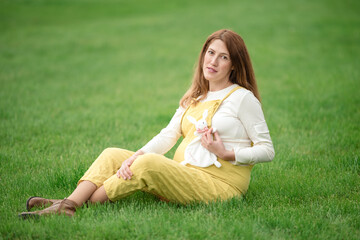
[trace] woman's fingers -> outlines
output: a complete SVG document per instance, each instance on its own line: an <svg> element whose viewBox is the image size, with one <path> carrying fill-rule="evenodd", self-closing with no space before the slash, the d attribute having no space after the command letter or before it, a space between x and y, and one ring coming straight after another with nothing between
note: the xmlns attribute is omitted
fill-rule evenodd
<svg viewBox="0 0 360 240"><path fill-rule="evenodd" d="M210 130L203 134L203 135L201 139L201 145L208 150L218 156L220 156L220 152L221 154L224 150L225 149L221 139L218 132L216 130L213 134L212 131L213 129L211 128Z"/></svg>
<svg viewBox="0 0 360 240"><path fill-rule="evenodd" d="M124 180L128 179L131 179L132 173L128 165L125 165L123 171L124 176L125 174L126 179Z"/></svg>
<svg viewBox="0 0 360 240"><path fill-rule="evenodd" d="M131 177L127 170L124 168L122 168L121 171L121 175L124 180L131 179Z"/></svg>
<svg viewBox="0 0 360 240"><path fill-rule="evenodd" d="M122 163L121 167L116 173L116 174L118 178L122 177L124 180L131 179L131 178L133 175L132 170L131 172L130 167L133 163L137 157L138 155L142 155L143 153L143 152L139 150L139 153L137 154L132 155L131 157L127 159Z"/></svg>
<svg viewBox="0 0 360 240"><path fill-rule="evenodd" d="M207 143L210 144L212 143L213 139L211 132L211 129L209 130L204 134L206 138Z"/></svg>
<svg viewBox="0 0 360 240"><path fill-rule="evenodd" d="M216 141L221 140L221 139L217 131L214 133L214 140Z"/></svg>
<svg viewBox="0 0 360 240"><path fill-rule="evenodd" d="M201 142L202 146L208 149L209 145L211 145L213 141L212 136L210 130L206 132L205 132L202 137L201 140Z"/></svg>
<svg viewBox="0 0 360 240"><path fill-rule="evenodd" d="M118 178L122 177L124 180L131 179L132 175L132 173L129 167L129 163L125 161L125 163L124 161L121 167L117 172L117 174L116 174Z"/></svg>
<svg viewBox="0 0 360 240"><path fill-rule="evenodd" d="M131 179L132 175L132 173L128 165L126 165L124 169L125 172L127 176L127 179Z"/></svg>
<svg viewBox="0 0 360 240"><path fill-rule="evenodd" d="M202 146L206 147L206 143L207 145L206 140L205 138L207 137L203 136L201 139L201 142Z"/></svg>
<svg viewBox="0 0 360 240"><path fill-rule="evenodd" d="M117 172L117 174L116 174L118 178L123 177L121 178L125 179L125 177L122 172L123 171L122 166Z"/></svg>

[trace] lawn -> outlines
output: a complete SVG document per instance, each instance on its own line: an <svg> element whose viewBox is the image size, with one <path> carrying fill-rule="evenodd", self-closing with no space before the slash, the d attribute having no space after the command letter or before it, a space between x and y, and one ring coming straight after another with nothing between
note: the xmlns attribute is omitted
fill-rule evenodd
<svg viewBox="0 0 360 240"><path fill-rule="evenodd" d="M336 1L332 0L234 1L192 0L158 1L31 0L0 0L0 239L246 239L360 239L360 109L360 64L360 2L355 0ZM256 165L253 169L250 187L244 198L220 203L180 206L159 201L152 196L141 192L116 203L79 208L75 217L53 216L34 221L19 221L17 214L25 210L25 200L32 195L52 198L65 198L75 187L78 180L104 148L116 147L138 150L167 124L178 105L178 101L189 86L197 57L204 41L210 33L223 28L229 28L239 33L245 40L255 69L265 115L276 151L275 159L270 163ZM174 149L165 155L172 157Z"/></svg>

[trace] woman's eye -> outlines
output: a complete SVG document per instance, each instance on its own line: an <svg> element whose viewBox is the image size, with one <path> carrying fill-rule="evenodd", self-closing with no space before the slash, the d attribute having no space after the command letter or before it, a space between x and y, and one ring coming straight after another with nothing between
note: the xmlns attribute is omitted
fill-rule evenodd
<svg viewBox="0 0 360 240"><path fill-rule="evenodd" d="M208 53L212 55L214 52L210 50L208 50Z"/></svg>
<svg viewBox="0 0 360 240"><path fill-rule="evenodd" d="M228 60L228 57L226 56L222 56L222 59L227 60Z"/></svg>

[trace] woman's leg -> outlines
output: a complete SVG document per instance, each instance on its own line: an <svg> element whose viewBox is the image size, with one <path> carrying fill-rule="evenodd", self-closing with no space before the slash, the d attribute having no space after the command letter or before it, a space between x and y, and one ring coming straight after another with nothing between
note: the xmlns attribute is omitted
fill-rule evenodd
<svg viewBox="0 0 360 240"><path fill-rule="evenodd" d="M107 197L102 186L103 182L116 173L121 166L122 162L134 154L134 152L117 148L107 148L100 155L80 180L77 187L67 199L51 202L53 205L41 211L29 212L24 212L19 215L20 217L25 218L32 216L47 215L57 213L64 213L70 216L74 214L75 208L80 206L94 195L92 199L96 202L103 202L107 200ZM44 203L48 203L49 199L40 198ZM29 204L30 198L27 202L27 207Z"/></svg>
<svg viewBox="0 0 360 240"><path fill-rule="evenodd" d="M121 166L123 162L134 154L134 152L118 148L106 148L93 163L80 180L79 179L78 185L84 181L89 181L95 184L97 188L101 187L106 180L117 172Z"/></svg>
<svg viewBox="0 0 360 240"><path fill-rule="evenodd" d="M102 186L96 190L91 196L89 200L92 203L97 203L95 202L103 203L109 201L109 199L107 195L106 196L106 192L104 186Z"/></svg>
<svg viewBox="0 0 360 240"><path fill-rule="evenodd" d="M67 199L74 201L78 206L82 206L86 201L88 201L95 191L96 191L97 187L95 184L89 181L82 181Z"/></svg>
<svg viewBox="0 0 360 240"><path fill-rule="evenodd" d="M161 197L172 202L185 203L196 201L200 201L207 202L219 199L227 199L232 197L241 195L241 192L228 184L200 170L182 165L159 154L144 154L136 159L130 168L133 173L133 177L129 180L125 180L114 175L104 182L103 188L99 189L99 200L106 195L109 200L116 201L129 195L137 191L145 191Z"/></svg>
<svg viewBox="0 0 360 240"><path fill-rule="evenodd" d="M82 206L84 202L86 202L93 194L96 191L97 187L95 184L89 181L82 181L67 199L71 200L75 202L77 206ZM35 206L40 206L51 205L57 202L63 200L61 199L48 199L37 197L33 197L27 200L27 209L29 212L31 208Z"/></svg>
<svg viewBox="0 0 360 240"><path fill-rule="evenodd" d="M75 202L80 206L84 203L89 200L92 202L104 202L108 200L108 199L102 186L104 182L110 177L115 174L120 167L123 161L127 159L134 154L134 152L122 149L116 148L106 148L100 155L80 180L77 187L74 192L67 198Z"/></svg>

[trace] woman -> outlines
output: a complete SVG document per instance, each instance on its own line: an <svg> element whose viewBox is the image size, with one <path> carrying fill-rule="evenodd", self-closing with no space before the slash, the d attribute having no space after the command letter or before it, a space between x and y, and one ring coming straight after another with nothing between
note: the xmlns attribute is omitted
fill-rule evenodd
<svg viewBox="0 0 360 240"><path fill-rule="evenodd" d="M80 180L77 187L69 197L61 200L32 197L27 200L27 211L19 215L23 218L56 213L62 213L72 216L77 208L87 202L105 202L118 200L140 190L154 194L167 201L176 202L185 204L190 202L199 201L207 202L227 199L244 194L248 188L251 170L254 164L261 162L271 161L274 156L273 146L260 104L260 98L251 62L245 45L241 37L233 31L227 30L219 30L208 37L202 49L191 87L180 100L180 105L167 127L163 130L142 148L136 152L114 148L105 149ZM177 149L173 161L162 155L173 147L181 135L184 139ZM30 212L31 208L35 206L44 206L51 203L51 206L43 210ZM201 128L190 121L192 118L206 126ZM206 156L215 156L216 166L212 164Z"/></svg>

